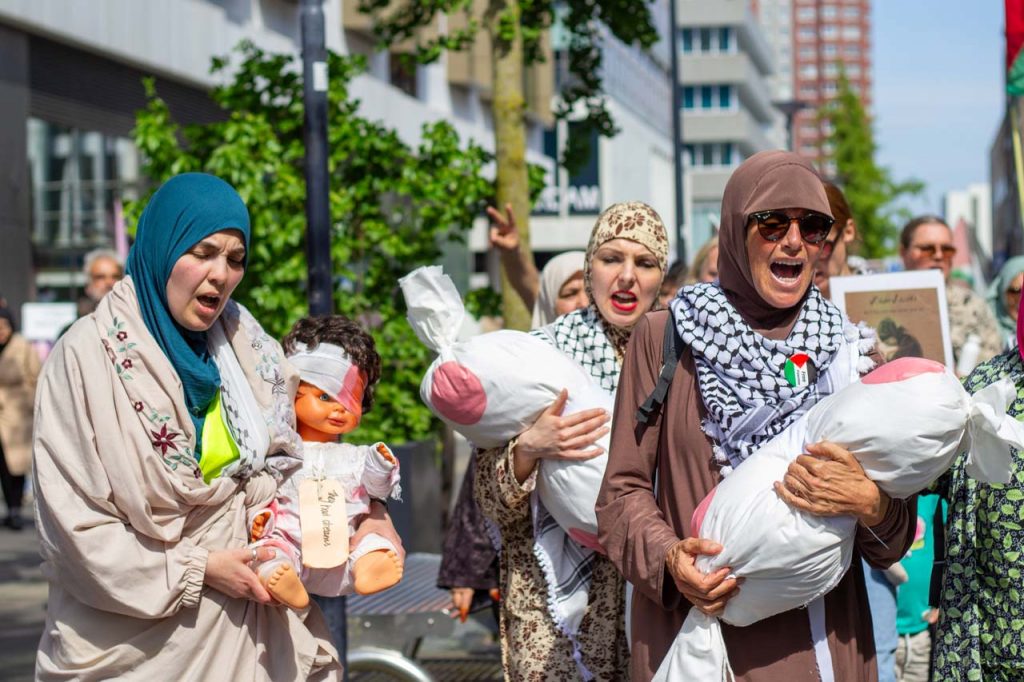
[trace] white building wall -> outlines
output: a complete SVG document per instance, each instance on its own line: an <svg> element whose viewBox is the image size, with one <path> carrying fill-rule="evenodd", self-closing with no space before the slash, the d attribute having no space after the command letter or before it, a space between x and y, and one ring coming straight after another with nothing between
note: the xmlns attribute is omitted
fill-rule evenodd
<svg viewBox="0 0 1024 682"><path fill-rule="evenodd" d="M114 60L201 87L213 86L217 81L209 74L210 58L227 54L245 38L271 52L297 52L300 45L299 7L297 3L283 0L0 0L0 21L105 56ZM334 51L344 51L341 23L341 0L326 0L324 6L327 46Z"/></svg>
<svg viewBox="0 0 1024 682"><path fill-rule="evenodd" d="M949 191L944 198L944 216L948 224L953 228L962 218L973 228L985 258L991 260L993 240L992 199L989 183L972 183L962 190Z"/></svg>

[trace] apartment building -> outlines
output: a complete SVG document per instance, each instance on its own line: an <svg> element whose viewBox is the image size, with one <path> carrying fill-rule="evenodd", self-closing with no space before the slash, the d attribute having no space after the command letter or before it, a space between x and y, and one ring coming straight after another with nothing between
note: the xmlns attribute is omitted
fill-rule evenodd
<svg viewBox="0 0 1024 682"><path fill-rule="evenodd" d="M779 146L771 133L777 121L769 79L774 72L772 51L754 11L754 3L747 0L680 0L677 5L681 56L680 62L685 174L688 252L693 253L713 234L720 220L721 200L725 185L732 172L744 159L757 152Z"/></svg>

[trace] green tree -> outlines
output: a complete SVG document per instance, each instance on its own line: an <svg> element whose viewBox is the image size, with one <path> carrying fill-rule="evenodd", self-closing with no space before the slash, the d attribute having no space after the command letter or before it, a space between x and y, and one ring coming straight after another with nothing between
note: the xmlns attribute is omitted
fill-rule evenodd
<svg viewBox="0 0 1024 682"><path fill-rule="evenodd" d="M432 357L408 326L397 280L415 267L438 261L444 241L462 241L491 193L491 184L480 174L490 155L476 144L461 145L452 126L442 122L424 126L420 146L411 150L392 130L358 115L359 103L348 95L349 82L363 67L362 59L329 55L329 159L332 236L331 256L339 289L334 294L337 312L362 321L370 330L385 361L375 409L369 411L353 438L364 443L379 440L396 443L427 438L438 426L418 396L418 385ZM137 114L134 138L143 154L145 175L158 182L185 171L206 171L232 182L246 202L252 218L253 234L247 274L234 297L249 307L270 333L280 337L306 312L305 201L302 86L300 66L294 56L269 54L246 42L239 45L234 56L214 60L211 71L231 75L230 81L214 90L211 97L224 110L224 121L182 127L174 122L151 82L147 82L148 106ZM132 205L130 215L137 215L144 200Z"/></svg>
<svg viewBox="0 0 1024 682"><path fill-rule="evenodd" d="M650 0L431 0L359 0L359 10L372 16L381 49L403 41L416 40L414 58L425 64L437 60L444 51L468 49L482 24L491 39L494 95L492 99L496 160L495 198L499 208L511 203L525 250L530 257L529 234L530 197L526 153L526 102L523 89L525 67L542 61L547 30L557 21L564 28L568 43L569 84L559 93L560 103L555 115L563 118L576 114L581 107L586 113L569 140L564 161L571 166L584 159L592 130L609 136L617 132L601 91L601 45L604 28L624 43L650 48L659 38L650 13ZM531 316L503 272L502 309L507 328L529 329ZM451 30L423 30L440 25L439 17L469 14L467 25Z"/></svg>
<svg viewBox="0 0 1024 682"><path fill-rule="evenodd" d="M847 199L857 226L861 256L876 258L892 254L896 249L900 225L909 218L909 211L898 204L899 198L921 194L924 184L916 180L894 181L889 170L875 162L877 148L870 120L857 93L853 90L845 73L841 72L838 81L838 95L820 113L831 125L831 133L826 137L832 151L829 156L835 165L837 182L841 187Z"/></svg>

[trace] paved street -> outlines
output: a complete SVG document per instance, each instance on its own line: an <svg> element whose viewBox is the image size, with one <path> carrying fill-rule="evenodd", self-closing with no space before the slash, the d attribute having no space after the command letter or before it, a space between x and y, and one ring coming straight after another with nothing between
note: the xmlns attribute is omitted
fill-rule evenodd
<svg viewBox="0 0 1024 682"><path fill-rule="evenodd" d="M32 680L33 674L35 653L45 618L44 609L47 592L46 584L41 575L36 533L32 525L27 525L23 532L13 532L5 528L0 528L0 678L6 682L22 682Z"/></svg>

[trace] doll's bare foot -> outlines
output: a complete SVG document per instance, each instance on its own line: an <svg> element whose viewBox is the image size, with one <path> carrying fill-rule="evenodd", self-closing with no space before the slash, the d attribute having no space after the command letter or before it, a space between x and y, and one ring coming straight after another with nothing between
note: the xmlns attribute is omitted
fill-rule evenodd
<svg viewBox="0 0 1024 682"><path fill-rule="evenodd" d="M292 566L287 563L278 564L265 580L265 586L272 596L280 602L292 608L302 609L309 605L309 596L304 586Z"/></svg>
<svg viewBox="0 0 1024 682"><path fill-rule="evenodd" d="M272 512L268 509L257 514L253 519L250 531L251 540L255 541L263 538L264 532Z"/></svg>
<svg viewBox="0 0 1024 682"><path fill-rule="evenodd" d="M401 580L403 573L403 566L395 551L382 549L370 552L358 559L353 567L354 581L355 590L357 594L368 595L390 588Z"/></svg>

